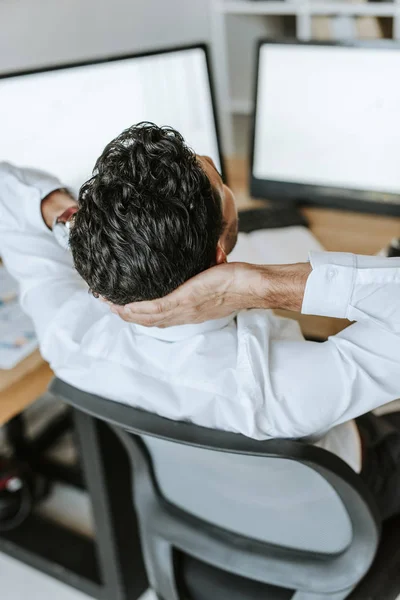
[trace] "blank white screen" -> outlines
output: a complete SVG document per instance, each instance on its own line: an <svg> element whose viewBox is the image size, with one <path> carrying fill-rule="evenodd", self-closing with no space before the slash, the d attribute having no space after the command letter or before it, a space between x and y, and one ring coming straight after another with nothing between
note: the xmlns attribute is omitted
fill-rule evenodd
<svg viewBox="0 0 400 600"><path fill-rule="evenodd" d="M258 90L253 175L259 179L392 193L400 193L400 173L398 153L400 134L400 51L395 49L350 48L273 44L261 46Z"/></svg>
<svg viewBox="0 0 400 600"><path fill-rule="evenodd" d="M130 125L145 120L161 125L169 125L178 130L197 153L210 155L220 169L220 164L205 52L199 48L122 60L81 67L76 67L8 78L0 80L0 159L23 166L31 166L54 173L68 186L75 190L90 176L96 160L108 142Z"/></svg>

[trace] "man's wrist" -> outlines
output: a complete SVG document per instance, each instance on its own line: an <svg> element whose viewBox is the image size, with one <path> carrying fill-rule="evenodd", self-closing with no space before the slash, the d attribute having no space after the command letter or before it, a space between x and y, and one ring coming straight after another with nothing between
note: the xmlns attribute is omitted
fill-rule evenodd
<svg viewBox="0 0 400 600"><path fill-rule="evenodd" d="M251 294L251 308L282 309L300 312L302 305L307 281L312 269L310 263L299 263L288 265L265 265L253 267L253 272L250 281L249 289Z"/></svg>
<svg viewBox="0 0 400 600"><path fill-rule="evenodd" d="M42 216L47 228L52 229L55 219L64 213L68 208L78 206L76 201L66 189L59 189L52 192L42 200L41 207Z"/></svg>

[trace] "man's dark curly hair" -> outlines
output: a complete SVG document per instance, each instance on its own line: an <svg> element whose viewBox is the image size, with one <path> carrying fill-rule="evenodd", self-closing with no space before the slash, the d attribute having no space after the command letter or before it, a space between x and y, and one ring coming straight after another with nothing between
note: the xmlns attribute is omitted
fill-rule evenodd
<svg viewBox="0 0 400 600"><path fill-rule="evenodd" d="M159 127L151 123L140 123L127 129L107 145L96 163L93 175L82 187L79 194L79 209L75 215L70 237L70 246L77 271L89 285L92 293L120 305L134 301L154 299L166 295L188 279L214 264L217 244L223 228L222 208L220 194L214 189L192 150L187 147L181 134L169 127Z"/></svg>

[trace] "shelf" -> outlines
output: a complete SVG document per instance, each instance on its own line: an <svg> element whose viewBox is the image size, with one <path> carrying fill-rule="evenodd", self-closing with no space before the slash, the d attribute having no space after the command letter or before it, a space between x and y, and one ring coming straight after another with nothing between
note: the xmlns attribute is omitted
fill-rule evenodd
<svg viewBox="0 0 400 600"><path fill-rule="evenodd" d="M302 0L295 2L288 0L275 1L231 0L219 2L217 6L219 11L226 14L247 15L335 15L364 16L400 16L400 4L397 2L372 2L358 3L338 1L338 2L327 1L327 2Z"/></svg>
<svg viewBox="0 0 400 600"><path fill-rule="evenodd" d="M326 15L333 15L366 16L394 16L400 14L400 10L399 5L393 2L374 2L362 3L340 2L313 2L311 1L308 6L311 14Z"/></svg>
<svg viewBox="0 0 400 600"><path fill-rule="evenodd" d="M249 15L295 15L299 10L300 5L298 2L284 1L286 0L276 1L270 0L264 1L238 0L221 1L217 6L219 11L226 14Z"/></svg>

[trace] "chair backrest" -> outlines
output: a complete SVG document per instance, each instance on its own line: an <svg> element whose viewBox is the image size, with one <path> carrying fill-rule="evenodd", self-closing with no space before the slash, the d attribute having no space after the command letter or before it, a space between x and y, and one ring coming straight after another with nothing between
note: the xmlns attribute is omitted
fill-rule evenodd
<svg viewBox="0 0 400 600"><path fill-rule="evenodd" d="M150 413L83 392L55 378L50 390L75 407L141 437L151 458L151 469L159 492L170 504L206 522L246 538L324 555L343 553L349 546L356 532L354 528L363 529L361 514L370 519L369 526L378 531L378 519L373 501L359 478L342 460L322 449L298 441L282 440L255 441L241 435L208 429L184 422L175 422Z"/></svg>
<svg viewBox="0 0 400 600"><path fill-rule="evenodd" d="M150 453L157 483L164 498L170 503L207 522L248 538L292 548L321 553L335 553L343 551L350 545L352 538L352 527L349 516L340 498L325 478L310 466L290 458L239 454L227 451L223 452L191 446L184 447L180 444L153 437L145 436L144 441Z"/></svg>

